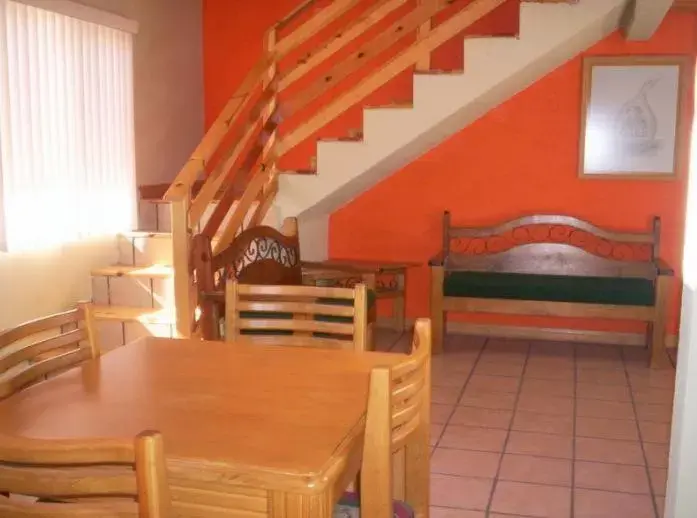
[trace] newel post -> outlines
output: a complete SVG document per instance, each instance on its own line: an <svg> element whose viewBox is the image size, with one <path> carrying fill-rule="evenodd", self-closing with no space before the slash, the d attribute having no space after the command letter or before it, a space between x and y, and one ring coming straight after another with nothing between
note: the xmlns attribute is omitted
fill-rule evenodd
<svg viewBox="0 0 697 518"><path fill-rule="evenodd" d="M193 285L190 272L190 250L191 234L188 220L189 196L187 195L171 201L171 214L174 284L174 294L176 311L175 315L176 335L181 338L189 338L192 333L192 325L194 314L193 309L193 295L192 291Z"/></svg>

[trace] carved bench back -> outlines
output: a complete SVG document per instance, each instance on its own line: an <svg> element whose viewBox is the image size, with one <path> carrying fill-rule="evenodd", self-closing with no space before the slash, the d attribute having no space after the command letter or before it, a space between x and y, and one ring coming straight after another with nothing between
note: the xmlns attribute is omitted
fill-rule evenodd
<svg viewBox="0 0 697 518"><path fill-rule="evenodd" d="M618 232L606 230L578 218L560 215L534 215L515 219L493 227L452 227L449 212L445 212L443 220L443 254L446 270L486 271L532 274L620 277L640 277L653 279L655 277L660 235L660 221L658 217L653 218L651 230L646 232Z"/></svg>

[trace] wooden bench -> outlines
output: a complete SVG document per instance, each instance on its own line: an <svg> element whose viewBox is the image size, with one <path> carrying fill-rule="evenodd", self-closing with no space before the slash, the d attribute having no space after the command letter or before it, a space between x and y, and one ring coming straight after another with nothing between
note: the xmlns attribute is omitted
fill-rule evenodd
<svg viewBox="0 0 697 518"><path fill-rule="evenodd" d="M647 344L650 349L651 367L663 366L668 362L665 350L666 312L673 270L659 258L660 218L653 218L652 228L645 233L608 231L574 217L559 215L533 215L506 222L497 226L485 228L452 226L449 212L445 212L443 219L443 241L441 253L431 260L431 292L430 309L433 326L434 353L441 352L447 311L461 312L633 320L647 322Z"/></svg>

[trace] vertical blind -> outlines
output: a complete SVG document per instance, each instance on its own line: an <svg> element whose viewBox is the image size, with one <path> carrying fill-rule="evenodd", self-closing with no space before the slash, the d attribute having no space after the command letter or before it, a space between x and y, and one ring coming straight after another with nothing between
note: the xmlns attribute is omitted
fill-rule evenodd
<svg viewBox="0 0 697 518"><path fill-rule="evenodd" d="M133 46L131 33L99 25L10 0L0 0L0 237L7 252L43 249L94 236L115 234L133 228L136 211L133 117Z"/></svg>

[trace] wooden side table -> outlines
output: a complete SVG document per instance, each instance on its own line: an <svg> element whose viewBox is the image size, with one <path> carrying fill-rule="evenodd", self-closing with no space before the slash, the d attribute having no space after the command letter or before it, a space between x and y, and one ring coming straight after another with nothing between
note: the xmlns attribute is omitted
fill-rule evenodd
<svg viewBox="0 0 697 518"><path fill-rule="evenodd" d="M406 269L417 264L375 260L328 259L330 260L316 262L308 261L302 261L303 277L310 282L321 280L331 280L338 286L352 286L356 283L363 282L369 290L373 290L377 300L386 299L392 299L392 310L391 327L397 331L403 331L405 327Z"/></svg>

